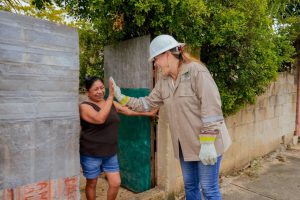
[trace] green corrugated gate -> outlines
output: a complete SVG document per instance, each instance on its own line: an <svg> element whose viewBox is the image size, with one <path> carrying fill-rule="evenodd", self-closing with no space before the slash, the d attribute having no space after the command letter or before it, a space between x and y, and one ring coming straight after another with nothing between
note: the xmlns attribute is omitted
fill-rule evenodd
<svg viewBox="0 0 300 200"><path fill-rule="evenodd" d="M119 130L119 136L118 140L119 146L118 156L119 160L121 176L122 180L122 186L123 186L135 192L141 192L147 190L151 188L151 121L149 117L143 117L139 116L131 117L120 115L121 119L121 122ZM149 89L122 89L122 93L129 96L136 97L143 97L148 95L150 91Z"/></svg>

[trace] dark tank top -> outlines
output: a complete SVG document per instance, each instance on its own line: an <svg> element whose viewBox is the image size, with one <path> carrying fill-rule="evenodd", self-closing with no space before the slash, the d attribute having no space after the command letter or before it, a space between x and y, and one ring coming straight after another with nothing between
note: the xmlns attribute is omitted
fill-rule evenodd
<svg viewBox="0 0 300 200"><path fill-rule="evenodd" d="M118 128L119 128L120 119L116 110L114 106L112 105L110 112L104 124L93 124L88 122L81 118L80 120L81 124L80 147L80 154L88 156L111 156L117 153ZM91 106L98 112L102 109L99 106L90 102L83 102L80 104L87 104Z"/></svg>

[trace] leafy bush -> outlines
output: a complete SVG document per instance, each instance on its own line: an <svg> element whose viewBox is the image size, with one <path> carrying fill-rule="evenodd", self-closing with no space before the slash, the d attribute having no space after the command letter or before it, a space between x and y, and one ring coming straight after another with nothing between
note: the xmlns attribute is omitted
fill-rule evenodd
<svg viewBox="0 0 300 200"><path fill-rule="evenodd" d="M99 34L94 30L92 28L89 23L79 29L79 36L80 58L80 72L79 77L80 85L80 89L83 90L84 86L84 80L86 76L97 76L103 79L104 75L103 60L103 48L102 41Z"/></svg>
<svg viewBox="0 0 300 200"><path fill-rule="evenodd" d="M163 33L171 34L180 41L186 42L193 49L201 48L200 58L206 63L214 78L219 88L223 104L223 110L226 115L236 112L247 103L254 103L257 95L263 93L269 83L274 80L278 71L284 63L291 62L294 49L288 37L282 35L274 29L274 19L269 6L275 7L273 2L265 0L233 0L229 1L219 0L209 1L199 0L134 0L124 1L120 0L102 1L88 0L90 1L67 1L67 6L72 14L80 18L89 19L103 38L103 45L147 34L154 36Z"/></svg>
<svg viewBox="0 0 300 200"><path fill-rule="evenodd" d="M246 104L255 102L256 96L264 92L269 83L275 79L278 71L286 70L287 64L293 62L292 56L296 54L292 43L299 37L299 11L300 3L296 0L284 0L280 1L266 0L145 0L54 0L58 5L63 7L77 19L83 19L91 24L91 31L80 31L81 46L81 71L81 78L87 73L89 66L96 66L88 73L94 73L98 71L103 77L103 58L101 53L105 45L148 34L153 37L162 33L172 34L177 40L187 43L193 49L200 49L200 57L206 63L214 78L219 88L223 104L224 114L228 115L237 111ZM32 0L42 9L43 4L39 5L37 0ZM50 0L45 0L42 2L53 2Z"/></svg>

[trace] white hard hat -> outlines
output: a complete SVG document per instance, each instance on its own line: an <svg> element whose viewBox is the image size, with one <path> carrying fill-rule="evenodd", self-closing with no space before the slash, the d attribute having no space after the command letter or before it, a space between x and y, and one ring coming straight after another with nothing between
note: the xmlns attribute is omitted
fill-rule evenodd
<svg viewBox="0 0 300 200"><path fill-rule="evenodd" d="M148 61L152 61L154 57L163 53L178 46L183 46L184 44L185 43L180 43L174 39L175 38L169 35L159 35L152 40L150 44L150 56L148 60Z"/></svg>

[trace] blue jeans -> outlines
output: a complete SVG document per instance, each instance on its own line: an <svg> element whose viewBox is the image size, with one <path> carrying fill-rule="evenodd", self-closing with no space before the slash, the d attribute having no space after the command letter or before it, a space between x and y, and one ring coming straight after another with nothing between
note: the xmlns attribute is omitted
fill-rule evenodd
<svg viewBox="0 0 300 200"><path fill-rule="evenodd" d="M221 200L221 194L219 188L219 172L221 160L222 156L219 156L215 165L203 165L201 161L184 161L181 149L181 147L179 151L180 155L180 162L183 175L185 192L186 194L186 200L202 200L201 192L205 200Z"/></svg>
<svg viewBox="0 0 300 200"><path fill-rule="evenodd" d="M119 167L117 154L114 154L116 155L103 157L97 156L88 156L80 155L80 161L83 173L84 176L88 179L93 179L97 178L100 174L100 173L104 172L108 173L119 172Z"/></svg>

